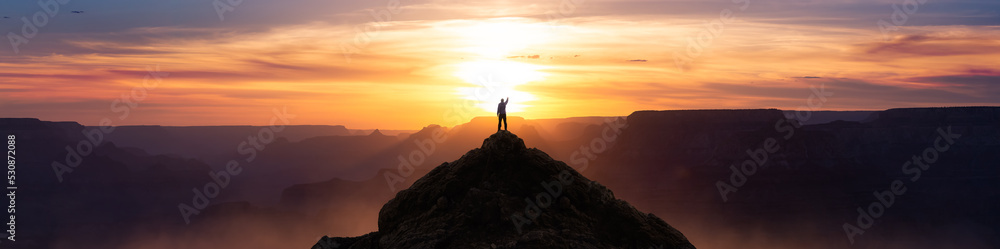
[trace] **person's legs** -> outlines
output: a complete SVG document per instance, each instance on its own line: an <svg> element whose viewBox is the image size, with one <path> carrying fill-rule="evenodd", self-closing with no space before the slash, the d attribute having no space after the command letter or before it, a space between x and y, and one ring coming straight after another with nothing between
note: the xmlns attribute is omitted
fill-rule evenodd
<svg viewBox="0 0 1000 249"><path fill-rule="evenodd" d="M507 129L507 125L506 114L503 114L502 117L503 125L505 132Z"/></svg>
<svg viewBox="0 0 1000 249"><path fill-rule="evenodd" d="M503 122L504 116L503 114L498 114L498 126L497 130L499 133L502 123L501 124L502 120Z"/></svg>

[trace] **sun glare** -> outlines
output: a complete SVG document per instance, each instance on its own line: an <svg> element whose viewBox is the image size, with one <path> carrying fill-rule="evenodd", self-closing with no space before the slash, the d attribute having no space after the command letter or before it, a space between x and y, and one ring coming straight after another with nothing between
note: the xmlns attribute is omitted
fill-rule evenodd
<svg viewBox="0 0 1000 249"><path fill-rule="evenodd" d="M475 86L458 88L458 92L463 98L476 101L478 106L489 112L495 112L499 99L509 97L512 103L506 107L508 112L522 112L528 106L524 103L536 99L531 93L515 90L517 86L544 79L546 74L537 71L543 67L531 64L499 60L482 60L457 64L455 76Z"/></svg>
<svg viewBox="0 0 1000 249"><path fill-rule="evenodd" d="M536 45L548 42L551 38L551 25L541 22L536 22L530 19L522 18L497 18L488 20L466 21L450 25L448 29L458 32L462 44L461 51L477 55L481 58L494 59L501 59Z"/></svg>
<svg viewBox="0 0 1000 249"><path fill-rule="evenodd" d="M471 61L455 64L455 76L474 86L457 88L458 93L462 98L477 101L477 105L488 112L495 112L500 98L510 97L511 103L506 110L513 113L522 112L530 105L525 104L536 99L534 95L515 89L520 85L543 80L547 74L538 71L546 67L527 63L512 61L508 57L525 55L533 46L545 43L550 39L547 24L536 22L523 18L498 18L486 20L465 21L448 25L450 29L458 32L461 39L459 51L472 55Z"/></svg>

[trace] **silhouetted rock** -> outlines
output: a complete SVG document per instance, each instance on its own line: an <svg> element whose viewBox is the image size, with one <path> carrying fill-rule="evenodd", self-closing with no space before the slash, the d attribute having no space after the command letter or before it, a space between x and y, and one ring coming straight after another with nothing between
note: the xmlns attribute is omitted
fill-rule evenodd
<svg viewBox="0 0 1000 249"><path fill-rule="evenodd" d="M4 241L4 248L56 248L64 244L72 244L74 248L115 248L122 240L122 234L130 232L132 227L153 220L184 224L177 210L178 203L189 203L192 199L191 188L199 188L213 181L207 174L212 168L197 160L165 155L150 155L141 149L120 147L103 139L103 135L98 128L88 128L74 122L52 122L29 118L0 118L0 130L7 136L14 135L16 139L16 178L7 178L16 181L16 225L33 224L16 227L16 244L6 245L9 241Z"/></svg>
<svg viewBox="0 0 1000 249"><path fill-rule="evenodd" d="M797 110L786 110L782 111L786 117L792 118L798 120L801 124L806 125L826 124L828 123L840 121L855 122L866 123L878 118L876 114L880 111L813 111L806 113L804 108Z"/></svg>
<svg viewBox="0 0 1000 249"><path fill-rule="evenodd" d="M684 110L635 112L627 118L628 125L607 149L590 162L586 175L615 190L618 197L643 210L664 216L671 213L669 223L685 232L686 237L701 247L733 248L717 236L739 234L762 241L793 238L797 241L777 247L766 242L739 242L743 247L817 248L932 248L937 243L957 248L973 248L979 242L982 248L999 248L1000 217L994 211L1000 209L1000 153L1000 107L950 107L946 108L905 108L874 112L872 118L859 121L846 120L796 127L793 120L779 110ZM884 191L896 180L904 182L908 189L885 214L852 245L841 225L858 221L858 208L865 208L878 199L872 192ZM928 154L927 150L947 143L936 139L943 133L961 134L944 152ZM914 174L915 157L935 157L925 170ZM803 224L823 224L831 229L803 229ZM775 141L775 151L762 151L768 140ZM885 243L904 243L889 247ZM946 233L941 231L963 231L959 233Z"/></svg>
<svg viewBox="0 0 1000 249"><path fill-rule="evenodd" d="M323 238L312 248L650 248L694 248L681 233L654 215L641 212L622 200L616 199L613 193L602 185L586 178L562 162L554 160L541 150L525 147L523 140L509 132L501 131L486 138L481 147L470 151L456 161L440 165L384 205L379 215L379 231L358 237L346 238Z"/></svg>
<svg viewBox="0 0 1000 249"><path fill-rule="evenodd" d="M939 125L943 124L956 125L995 124L1000 123L1000 108L994 107L939 107L935 108L896 108L883 111L877 113L877 118L875 125L879 127L883 127L923 125Z"/></svg>

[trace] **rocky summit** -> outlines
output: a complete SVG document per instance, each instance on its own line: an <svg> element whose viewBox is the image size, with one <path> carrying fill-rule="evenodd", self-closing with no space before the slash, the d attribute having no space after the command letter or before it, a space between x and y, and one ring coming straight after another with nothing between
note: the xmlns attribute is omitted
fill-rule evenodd
<svg viewBox="0 0 1000 249"><path fill-rule="evenodd" d="M378 231L357 237L323 237L314 245L313 249L344 248L643 248L695 248L684 235L653 214L641 212L623 200L616 199L613 193L602 185L586 178L563 162L554 160L541 150L526 147L522 139L507 131L500 131L485 139L481 147L471 150L454 162L441 164L406 189L401 191L380 210L378 221Z"/></svg>

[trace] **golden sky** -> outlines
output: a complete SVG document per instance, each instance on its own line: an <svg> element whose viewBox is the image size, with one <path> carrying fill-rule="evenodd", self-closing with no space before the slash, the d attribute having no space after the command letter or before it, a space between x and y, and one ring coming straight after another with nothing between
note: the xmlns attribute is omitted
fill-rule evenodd
<svg viewBox="0 0 1000 249"><path fill-rule="evenodd" d="M232 9L219 9L210 1L141 1L71 1L49 15L37 2L0 3L0 29L7 39L0 39L0 117L29 117L94 125L103 118L111 118L115 125L265 125L275 108L288 107L288 112L297 115L292 124L341 124L353 128L418 129L429 124L454 125L477 116L492 116L500 98L510 97L509 115L531 118L625 115L637 110L660 109L759 108L799 109L816 87L832 93L822 110L873 110L900 107L992 105L1000 103L1000 3L993 1L868 1L523 1L315 1L217 1ZM149 68L158 68L162 79L130 108L128 117L121 118L122 96L141 89ZM23 17L29 20L38 13L49 16L33 37L25 36ZM892 6L908 6L905 20ZM27 38L23 44L11 36Z"/></svg>

